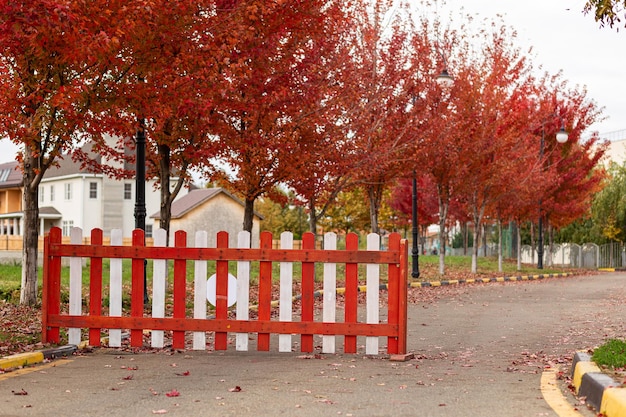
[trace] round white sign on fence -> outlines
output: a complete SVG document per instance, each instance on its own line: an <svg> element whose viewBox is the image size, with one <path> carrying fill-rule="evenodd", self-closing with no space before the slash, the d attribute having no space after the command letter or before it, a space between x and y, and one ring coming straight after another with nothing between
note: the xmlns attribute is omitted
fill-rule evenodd
<svg viewBox="0 0 626 417"><path fill-rule="evenodd" d="M228 297L227 302L229 307L234 305L236 303L237 291L237 281L236 277L229 273L228 276ZM217 278L215 273L207 280L207 300L211 305L216 306L216 288Z"/></svg>

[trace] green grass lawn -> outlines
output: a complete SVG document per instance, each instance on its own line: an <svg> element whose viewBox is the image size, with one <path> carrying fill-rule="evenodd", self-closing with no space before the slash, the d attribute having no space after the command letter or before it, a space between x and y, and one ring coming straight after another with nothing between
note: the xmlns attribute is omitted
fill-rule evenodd
<svg viewBox="0 0 626 417"><path fill-rule="evenodd" d="M530 275L541 274L560 273L568 270L559 268L548 268L540 270L529 265L523 265L522 271L517 271L517 265L515 260L508 260L503 263L503 272L498 272L498 259L489 257L478 257L478 274L471 274L471 256L446 256L445 261L445 275L439 275L439 257L435 255L425 255L419 257L420 275L420 281L431 281L464 279L484 277ZM21 266L16 264L0 264L0 299L15 302L19 301L19 290L21 282ZM123 260L123 281L125 285L130 285L131 279L131 260ZM258 271L258 263L253 262L251 266L251 280L254 285L257 281ZM69 282L69 267L62 267L62 286L67 286ZM89 283L89 269L87 264L83 269L83 287L87 287ZM194 267L193 262L189 260L187 268L187 276L189 281L193 280ZM109 260L103 260L103 277L106 284L109 271ZM322 264L316 266L316 280L321 283L322 277ZM344 272L344 264L338 264L338 282L341 283ZM279 275L279 263L274 263L273 277L277 283ZM208 261L208 276L212 275L215 271L215 262ZM301 265L297 263L294 266L294 277L300 276L301 270ZM152 263L150 260L147 264L147 276L152 277ZM386 266L381 266L382 281L386 280ZM230 266L231 273L236 273L236 263L231 261ZM173 269L171 263L169 269L170 280L172 280ZM39 288L41 288L41 267L39 273ZM361 265L361 276L363 276L365 267ZM409 269L413 265L409 261Z"/></svg>

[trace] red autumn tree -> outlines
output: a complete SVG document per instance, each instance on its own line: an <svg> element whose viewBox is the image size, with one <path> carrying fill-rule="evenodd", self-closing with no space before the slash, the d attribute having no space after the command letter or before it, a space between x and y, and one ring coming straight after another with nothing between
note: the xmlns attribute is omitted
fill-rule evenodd
<svg viewBox="0 0 626 417"><path fill-rule="evenodd" d="M223 179L229 187L244 199L245 209L243 228L251 232L256 199L290 178L297 177L303 163L299 156L301 151L318 137L310 134L307 110L313 110L303 103L319 102L323 96L324 68L324 51L332 49L338 23L343 22L345 2L315 0L311 1L273 2L252 0L245 2L236 2L238 14L231 33L218 33L218 44L222 38L228 38L225 42L229 47L220 72L220 104L216 110L218 119L215 132L221 149L220 157L227 169Z"/></svg>
<svg viewBox="0 0 626 417"><path fill-rule="evenodd" d="M89 109L105 73L101 64L117 45L114 33L117 27L113 22L122 22L119 10L110 9L97 2L78 2L62 0L38 1L0 1L0 42L3 51L0 57L0 132L22 148L19 159L23 175L23 241L21 303L35 305L37 296L37 253L39 222L38 191L40 182L49 167L55 164L57 159L68 153L84 138L80 135L89 127L93 115Z"/></svg>
<svg viewBox="0 0 626 417"><path fill-rule="evenodd" d="M137 128L137 119L147 138L147 176L158 180L161 194L160 225L169 234L172 203L183 186L190 181L190 169L209 169L211 158L216 155L216 140L211 139L213 123L211 117L214 110L214 91L217 84L219 49L213 39L214 33L220 31L229 32L228 19L212 13L214 1L152 1L150 7L139 2L130 5L128 12L139 17L133 27L120 33L120 49L113 58L105 96L101 97L103 124L110 126L109 131L124 139L131 137ZM123 139L114 150L106 143L99 141L98 150L102 153L124 155L125 148L133 145ZM176 176L177 181L172 187L169 180ZM126 174L120 171L117 176Z"/></svg>
<svg viewBox="0 0 626 417"><path fill-rule="evenodd" d="M504 25L486 35L478 58L466 60L457 67L455 111L454 117L458 135L457 146L461 148L460 167L464 179L456 190L469 209L474 228L471 273L477 273L478 244L484 217L498 201L504 197L517 179L510 176L510 172L518 171L520 167L528 166L530 154L526 145L519 141L519 132L526 129L530 112L527 97L534 95L534 79L530 74L532 68L519 49L513 45L514 35ZM537 156L532 155L533 162ZM469 58L475 55L466 54Z"/></svg>

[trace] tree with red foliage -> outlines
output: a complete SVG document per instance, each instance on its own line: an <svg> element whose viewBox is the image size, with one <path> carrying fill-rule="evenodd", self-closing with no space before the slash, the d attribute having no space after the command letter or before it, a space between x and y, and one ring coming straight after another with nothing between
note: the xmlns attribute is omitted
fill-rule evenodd
<svg viewBox="0 0 626 417"><path fill-rule="evenodd" d="M460 157L460 170L465 180L459 183L457 191L469 210L474 228L471 273L477 273L478 244L484 217L491 212L493 206L502 199L519 179L510 176L510 172L516 172L528 166L530 161L536 160L536 156L529 153L527 145L519 140L519 132L526 129L530 113L527 98L533 95L535 87L530 64L518 48L513 45L514 35L504 25L484 37L480 54L463 54L467 57L478 56L474 59L469 58L457 67L455 106L454 120L458 133L457 146L461 148Z"/></svg>
<svg viewBox="0 0 626 417"><path fill-rule="evenodd" d="M325 95L324 55L336 47L337 34L345 21L344 8L350 6L344 2L315 0L283 2L268 2L261 0L250 0L245 2L236 2L239 8L231 33L219 33L218 44L224 37L228 46L220 73L220 101L216 109L217 117L215 134L219 137L220 157L226 167L222 180L244 200L245 208L243 228L251 232L255 199L291 178L298 177L305 160L300 159L300 153L319 137L310 134L310 111L318 111L304 103L320 103Z"/></svg>
<svg viewBox="0 0 626 417"><path fill-rule="evenodd" d="M102 64L117 46L115 19L123 20L118 9L104 7L98 2L79 2L64 0L29 1L23 0L2 0L0 4L0 42L3 51L0 57L0 132L22 148L19 159L23 175L23 241L21 303L33 305L37 299L37 260L39 221L38 194L40 182L47 170L65 153L69 153L84 138L80 135L93 124L93 114L89 109L106 73Z"/></svg>
<svg viewBox="0 0 626 417"><path fill-rule="evenodd" d="M183 186L190 181L190 167L209 169L209 162L216 154L217 141L211 139L213 123L210 117L214 111L215 88L219 71L219 48L213 40L214 32L230 32L229 19L211 12L214 5L213 1L179 1L175 3L162 0L151 2L150 8L138 2L128 6L128 11L141 16L131 29L120 33L120 49L114 57L105 98L101 96L103 123L120 138L129 138L137 128L137 120L147 136L147 178L157 178L161 191L160 225L169 234L172 203ZM110 149L107 143L99 142L99 152L123 155L125 148L132 145L125 140L118 143L118 149ZM174 176L178 179L172 188L169 180ZM124 176L126 172L118 171L116 176Z"/></svg>

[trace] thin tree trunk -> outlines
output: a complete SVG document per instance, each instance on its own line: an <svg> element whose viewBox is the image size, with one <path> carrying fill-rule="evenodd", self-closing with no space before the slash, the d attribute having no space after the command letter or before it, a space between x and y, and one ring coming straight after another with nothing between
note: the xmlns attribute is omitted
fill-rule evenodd
<svg viewBox="0 0 626 417"><path fill-rule="evenodd" d="M502 247L503 249L502 242L502 224L500 220L499 219L497 223L498 227L498 270L499 272L503 272L503 258Z"/></svg>
<svg viewBox="0 0 626 417"><path fill-rule="evenodd" d="M371 233L379 233L378 217L379 211L382 195L382 186L378 185L371 185L367 187L369 203L370 216L371 226Z"/></svg>
<svg viewBox="0 0 626 417"><path fill-rule="evenodd" d="M246 198L245 202L244 215L243 230L252 233L253 226L254 208L254 199L250 199Z"/></svg>
<svg viewBox="0 0 626 417"><path fill-rule="evenodd" d="M39 224L39 209L38 204L39 182L36 171L39 164L36 158L29 152L25 152L23 183L24 190L23 193L23 218L24 224L23 231L22 274L20 298L20 304L31 305L37 304L37 267Z"/></svg>
<svg viewBox="0 0 626 417"><path fill-rule="evenodd" d="M160 219L159 226L166 231L166 240L168 247L170 242L171 210L172 203L178 195L185 181L180 176L173 190L170 190L171 184L170 177L171 179L171 150L169 146L165 145L159 145L159 173L161 189L160 190ZM188 166L186 163L181 168L181 172L185 172Z"/></svg>
<svg viewBox="0 0 626 417"><path fill-rule="evenodd" d="M519 227L517 227L516 239L517 245L517 271L521 271L522 269L521 254L521 232ZM520 222L516 222L516 226L519 226Z"/></svg>
<svg viewBox="0 0 626 417"><path fill-rule="evenodd" d="M439 263L439 274L444 276L445 272L445 254L447 238L446 220L447 216L448 208L448 202L444 202L440 196L439 199L439 230L440 240Z"/></svg>
<svg viewBox="0 0 626 417"><path fill-rule="evenodd" d="M308 203L309 205L309 212L311 213L309 217L309 230L310 232L315 234L316 236L317 226L317 216L315 210L316 210L315 205L315 201L314 199L310 199Z"/></svg>

